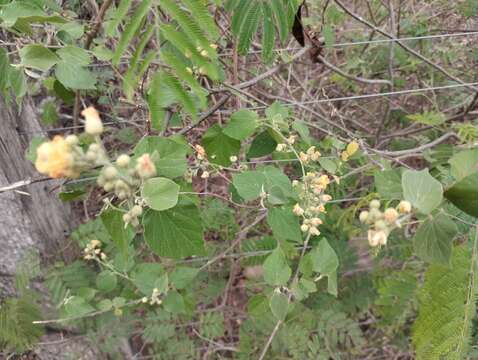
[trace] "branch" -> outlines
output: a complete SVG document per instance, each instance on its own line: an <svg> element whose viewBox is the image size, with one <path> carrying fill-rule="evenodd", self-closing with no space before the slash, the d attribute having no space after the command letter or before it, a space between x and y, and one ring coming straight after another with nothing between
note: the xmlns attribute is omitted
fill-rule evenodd
<svg viewBox="0 0 478 360"><path fill-rule="evenodd" d="M291 63L297 59L301 57L310 50L310 47L304 47L293 56L290 60L277 65L269 70L258 76L250 80L241 83L236 85L225 85L225 88L215 89L210 92L229 92L229 93L220 98L217 103L204 114L199 118L197 122L186 127L179 131L178 134L183 134L188 132L199 125L204 121L211 115L217 111L222 105L224 105L231 96L231 91L244 89L250 87L267 78L273 75L279 71L285 66Z"/></svg>
<svg viewBox="0 0 478 360"><path fill-rule="evenodd" d="M457 136L453 133L447 133L442 136L431 142L412 149L401 150L397 151L383 151L370 148L369 150L375 153L380 155L396 157L399 156L413 154L421 152L425 150L433 147L439 144L452 137L456 137Z"/></svg>
<svg viewBox="0 0 478 360"><path fill-rule="evenodd" d="M323 56L319 55L318 58L323 65L324 65L331 70L339 74L344 77L354 81L369 84L382 84L391 85L391 82L389 80L377 79L368 79L360 77L355 76L347 73L343 71L339 68L328 62Z"/></svg>
<svg viewBox="0 0 478 360"><path fill-rule="evenodd" d="M362 18L360 15L356 14L350 10L343 4L341 0L334 0L337 5L341 8L348 14L356 20L367 26L372 29L386 37L394 41L401 47L405 50L426 63L434 68L449 78L461 84L467 84L459 78L451 74L441 66L435 63L416 51L406 45L398 39L392 35L388 33L377 27L368 21ZM478 91L478 87L471 85L466 85L466 87L474 91Z"/></svg>

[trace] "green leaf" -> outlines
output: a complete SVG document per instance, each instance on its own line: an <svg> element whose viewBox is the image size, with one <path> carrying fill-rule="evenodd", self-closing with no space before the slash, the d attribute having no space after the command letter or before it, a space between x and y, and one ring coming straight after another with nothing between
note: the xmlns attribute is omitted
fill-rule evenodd
<svg viewBox="0 0 478 360"><path fill-rule="evenodd" d="M213 17L207 7L207 2L203 2L195 0L181 0L189 9L191 13L197 21L197 25L204 31L206 32L214 39L218 38L220 35L216 24Z"/></svg>
<svg viewBox="0 0 478 360"><path fill-rule="evenodd" d="M101 45L94 47L92 50L93 55L99 60L102 61L109 61L113 56L113 52L109 49L106 47L102 45Z"/></svg>
<svg viewBox="0 0 478 360"><path fill-rule="evenodd" d="M11 87L16 97L17 101L18 104L20 100L26 93L27 91L27 82L24 74L23 69L17 69L13 67L9 69L8 75L8 79ZM0 84L0 88L1 90L1 86Z"/></svg>
<svg viewBox="0 0 478 360"><path fill-rule="evenodd" d="M271 154L276 148L277 144L276 140L270 135L269 131L265 130L254 138L247 154L247 158L255 158L260 157Z"/></svg>
<svg viewBox="0 0 478 360"><path fill-rule="evenodd" d="M470 358L468 352L472 341L473 327L476 311L477 280L476 251L471 251L463 246L457 246L452 250L451 266L445 266L441 264L433 264L428 267L424 277L424 283L418 294L419 306L418 315L412 329L412 338L417 360L460 360Z"/></svg>
<svg viewBox="0 0 478 360"><path fill-rule="evenodd" d="M135 232L131 225L125 226L123 219L123 213L117 210L112 209L108 209L101 214L101 220L104 226L110 235L113 242L123 254L126 254L129 245L131 241L135 236Z"/></svg>
<svg viewBox="0 0 478 360"><path fill-rule="evenodd" d="M407 118L413 121L428 125L439 125L445 122L446 118L444 114L439 112L425 112L421 114L419 114L407 115Z"/></svg>
<svg viewBox="0 0 478 360"><path fill-rule="evenodd" d="M180 294L176 291L170 291L164 299L162 305L166 311L171 312L169 313L177 314L184 313L186 309L186 306L183 298L181 294Z"/></svg>
<svg viewBox="0 0 478 360"><path fill-rule="evenodd" d="M66 46L56 51L56 55L57 55L66 63L74 64L80 66L86 66L90 64L91 60L89 53L83 49L75 46Z"/></svg>
<svg viewBox="0 0 478 360"><path fill-rule="evenodd" d="M269 305L273 314L276 318L278 320L283 321L287 315L289 307L289 304L288 297L284 294L280 292L276 291L274 291L270 299Z"/></svg>
<svg viewBox="0 0 478 360"><path fill-rule="evenodd" d="M191 203L180 203L177 207L163 211L159 211L151 210L146 213L143 220L145 241L154 252L160 256L178 259L195 255L204 255L203 232L199 212L196 206Z"/></svg>
<svg viewBox="0 0 478 360"><path fill-rule="evenodd" d="M428 169L424 169L420 171L412 170L406 170L402 175L402 185L404 198L408 201L422 213L424 214L428 214L441 204L443 196L443 189L441 183L430 175Z"/></svg>
<svg viewBox="0 0 478 360"><path fill-rule="evenodd" d="M8 54L6 50L2 48L0 48L0 72L1 74L5 74L9 72L11 68L9 59ZM0 79L0 95L7 88L8 82L8 78L5 76L1 76Z"/></svg>
<svg viewBox="0 0 478 360"><path fill-rule="evenodd" d="M421 259L430 263L436 263L449 264L449 262L452 250L453 239L457 233L457 228L454 222L449 217L441 213L432 218L428 218L424 223L422 223L416 232L414 238L414 248L416 253Z"/></svg>
<svg viewBox="0 0 478 360"><path fill-rule="evenodd" d="M268 211L267 221L272 230L274 235L277 239L290 240L297 242L302 242L302 237L298 217L294 215L291 208L287 207L272 207Z"/></svg>
<svg viewBox="0 0 478 360"><path fill-rule="evenodd" d="M330 47L334 45L335 43L335 37L336 37L334 28L330 25L325 25L323 28L322 33L326 47Z"/></svg>
<svg viewBox="0 0 478 360"><path fill-rule="evenodd" d="M111 300L109 299L103 299L97 303L99 304L95 305L97 306L98 310L103 311L108 311L112 309L113 308L113 304Z"/></svg>
<svg viewBox="0 0 478 360"><path fill-rule="evenodd" d="M272 204L282 204L287 203L289 198L295 198L291 183L288 177L279 169L273 166L266 166L262 167L258 167L257 170L247 171L233 175L233 184L241 197L246 201L250 201L259 197L262 190L268 193L268 201Z"/></svg>
<svg viewBox="0 0 478 360"><path fill-rule="evenodd" d="M76 65L72 65L71 63L61 62L56 65L55 74L58 80L67 88L78 90L94 90L96 82L96 76L86 68Z"/></svg>
<svg viewBox="0 0 478 360"><path fill-rule="evenodd" d="M47 102L43 104L42 109L41 118L43 122L43 123L51 125L51 124L55 124L58 122L59 118L56 108L55 102L53 101L47 101Z"/></svg>
<svg viewBox="0 0 478 360"><path fill-rule="evenodd" d="M232 138L225 134L218 124L214 124L216 125L211 126L208 130L204 135L201 142L205 149L208 157L208 160L212 163L224 166L228 166L231 164L230 157L239 153L240 147L240 141Z"/></svg>
<svg viewBox="0 0 478 360"><path fill-rule="evenodd" d="M283 43L286 40L290 29L289 28L288 22L286 14L287 12L285 8L284 3L280 0L272 0L271 3L272 9L274 13L276 19L277 25L279 31L280 39Z"/></svg>
<svg viewBox="0 0 478 360"><path fill-rule="evenodd" d="M42 45L31 44L25 46L20 50L21 64L26 67L37 69L42 71L46 71L59 62L60 58L54 53L50 50Z"/></svg>
<svg viewBox="0 0 478 360"><path fill-rule="evenodd" d="M258 198L261 192L265 185L265 177L261 172L254 170L251 171L245 171L241 173L233 174L233 184L237 191L240 196L247 202Z"/></svg>
<svg viewBox="0 0 478 360"><path fill-rule="evenodd" d="M327 276L328 280L328 292L333 295L337 297L337 270L339 263L338 258L334 250L330 245L326 239L322 239L317 247L314 248L307 256L311 262L313 270L323 275Z"/></svg>
<svg viewBox="0 0 478 360"><path fill-rule="evenodd" d="M229 122L222 132L232 138L239 140L243 140L249 136L253 134L257 126L258 116L256 112L246 109L242 109L232 114Z"/></svg>
<svg viewBox="0 0 478 360"><path fill-rule="evenodd" d="M148 206L153 209L158 211L162 211L174 207L178 203L179 189L180 187L176 183L169 179L160 177L157 177L146 180L142 186L141 191L141 195L145 200Z"/></svg>
<svg viewBox="0 0 478 360"><path fill-rule="evenodd" d="M135 159L145 153L148 153L152 155L156 152L160 155L157 157L153 156L153 160L157 170L157 175L173 178L184 175L187 169L187 165L186 156L189 151L189 147L181 142L181 138L176 139L172 138L167 138L156 136L146 136L141 139L134 149Z"/></svg>
<svg viewBox="0 0 478 360"><path fill-rule="evenodd" d="M96 279L96 285L98 289L103 291L105 292L109 292L115 289L117 285L117 279L116 275L112 272L108 270L105 270L98 274L97 278Z"/></svg>
<svg viewBox="0 0 478 360"><path fill-rule="evenodd" d="M445 197L451 202L458 208L466 213L475 217L478 217L478 173L474 173L464 178L449 189L445 193Z"/></svg>
<svg viewBox="0 0 478 360"><path fill-rule="evenodd" d="M244 55L248 52L250 45L257 30L262 12L262 8L258 4L254 4L251 6L249 6L248 10L243 19L242 24L238 36L238 43L237 47L238 49L238 53Z"/></svg>
<svg viewBox="0 0 478 360"><path fill-rule="evenodd" d="M462 151L454 155L449 159L449 163L451 166L451 175L458 181L478 171L478 149L473 149L469 150Z"/></svg>
<svg viewBox="0 0 478 360"><path fill-rule="evenodd" d="M287 262L284 254L281 248L277 247L266 259L263 264L264 272L264 279L266 283L272 286L286 286L288 281L291 277L292 271Z"/></svg>
<svg viewBox="0 0 478 360"><path fill-rule="evenodd" d="M115 51L112 61L113 65L117 66L120 60L122 55L128 46L131 42L136 32L139 28L141 24L143 19L147 13L151 9L152 0L142 0L139 4L127 25L125 27L121 37Z"/></svg>
<svg viewBox="0 0 478 360"><path fill-rule="evenodd" d="M164 271L159 263L142 263L137 265L132 274L132 279L134 283L143 294L147 296L151 296L154 288L157 287L160 278L164 275Z"/></svg>
<svg viewBox="0 0 478 360"><path fill-rule="evenodd" d="M130 6L132 2L132 0L121 0L112 17L111 16L111 20L106 28L106 33L110 35L111 36L113 36L117 29L120 23L126 15Z"/></svg>
<svg viewBox="0 0 478 360"><path fill-rule="evenodd" d="M183 107L185 111L189 113L194 120L197 118L198 109L197 108L193 98L190 93L185 90L178 79L169 73L162 71L161 74L161 80L165 86L167 86L176 99Z"/></svg>
<svg viewBox="0 0 478 360"><path fill-rule="evenodd" d="M262 5L263 18L262 29L263 30L262 43L263 52L262 55L265 62L270 62L273 58L273 48L275 44L275 33L273 13L269 3L263 2Z"/></svg>
<svg viewBox="0 0 478 360"><path fill-rule="evenodd" d="M65 305L65 310L69 317L80 317L92 312L96 310L81 297L79 296L74 296L70 298L69 298L67 303Z"/></svg>
<svg viewBox="0 0 478 360"><path fill-rule="evenodd" d="M399 169L392 169L394 170L376 171L374 174L375 185L380 196L384 199L402 199L403 197L402 187L401 180L401 173Z"/></svg>
<svg viewBox="0 0 478 360"><path fill-rule="evenodd" d="M189 286L195 278L199 272L199 269L195 268L185 267L176 267L169 277L171 282L177 290L183 289Z"/></svg>
<svg viewBox="0 0 478 360"><path fill-rule="evenodd" d="M160 6L167 11L172 18L177 21L177 22L183 31L185 35L195 43L200 46L208 52L208 56L214 58L216 57L216 53L210 46L210 41L206 37L201 30L201 26L197 22L195 16L191 16L179 7L174 0L161 0Z"/></svg>

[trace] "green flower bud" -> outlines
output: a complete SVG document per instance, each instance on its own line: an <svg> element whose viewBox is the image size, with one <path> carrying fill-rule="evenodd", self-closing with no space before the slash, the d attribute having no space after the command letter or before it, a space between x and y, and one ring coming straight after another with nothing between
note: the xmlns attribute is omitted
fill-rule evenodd
<svg viewBox="0 0 478 360"><path fill-rule="evenodd" d="M117 178L118 172L116 168L112 166L108 166L103 169L103 174L107 180L113 180Z"/></svg>

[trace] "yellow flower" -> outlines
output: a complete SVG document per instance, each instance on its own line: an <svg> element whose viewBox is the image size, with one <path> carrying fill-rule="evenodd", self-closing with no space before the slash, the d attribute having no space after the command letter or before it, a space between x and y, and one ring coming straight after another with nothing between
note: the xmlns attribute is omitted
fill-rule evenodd
<svg viewBox="0 0 478 360"><path fill-rule="evenodd" d="M353 141L347 145L346 150L347 154L350 156L351 156L355 153L356 153L359 148L359 144L355 141Z"/></svg>
<svg viewBox="0 0 478 360"><path fill-rule="evenodd" d="M73 169L73 156L71 152L71 147L67 141L61 136L55 136L52 141L41 144L37 149L37 158L35 164L36 169L41 173L49 176L53 178L69 177L72 178L80 175Z"/></svg>
<svg viewBox="0 0 478 360"><path fill-rule="evenodd" d="M347 151L343 151L341 154L341 160L344 161L348 161L349 156L350 156L348 152Z"/></svg>
<svg viewBox="0 0 478 360"><path fill-rule="evenodd" d="M330 180L327 175L321 175L318 179L317 183L323 187L325 189L330 182Z"/></svg>
<svg viewBox="0 0 478 360"><path fill-rule="evenodd" d="M138 173L141 178L148 178L152 177L157 174L156 173L156 169L154 164L151 159L149 154L143 154L142 156L137 159L137 162L136 169Z"/></svg>

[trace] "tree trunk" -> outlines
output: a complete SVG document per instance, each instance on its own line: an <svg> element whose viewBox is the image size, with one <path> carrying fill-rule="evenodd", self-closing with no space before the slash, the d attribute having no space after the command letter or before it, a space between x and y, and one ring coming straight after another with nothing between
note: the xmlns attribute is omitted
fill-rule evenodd
<svg viewBox="0 0 478 360"><path fill-rule="evenodd" d="M38 249L44 257L55 253L62 247L72 224L72 211L68 203L63 203L57 198L56 194L60 180L49 180L36 183L14 190L0 192L0 298L12 294L14 290L12 286L17 264L25 252L32 249ZM21 109L12 102L7 104L4 98L0 97L0 188L12 183L28 179L42 177L35 170L32 164L24 157L30 141L34 137L45 135L39 122L32 99L28 97L24 98Z"/></svg>

